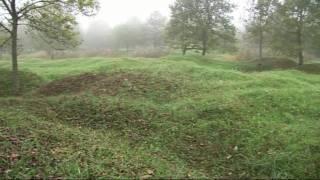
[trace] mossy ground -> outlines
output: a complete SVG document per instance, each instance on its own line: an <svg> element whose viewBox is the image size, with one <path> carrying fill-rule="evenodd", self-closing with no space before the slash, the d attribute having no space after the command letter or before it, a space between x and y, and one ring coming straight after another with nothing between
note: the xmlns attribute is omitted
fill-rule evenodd
<svg viewBox="0 0 320 180"><path fill-rule="evenodd" d="M238 62L225 61L219 56L210 57L190 56L170 56L160 59L133 59L129 58L107 59L103 58L50 60L21 60L22 74L22 80L25 85L24 94L18 98L10 96L9 76L1 76L0 121L0 176L6 178L139 178L143 177L166 178L320 178L320 76L316 74L309 74L296 70L274 70L262 72L241 71L248 65ZM2 73L8 74L9 62L1 61Z"/></svg>

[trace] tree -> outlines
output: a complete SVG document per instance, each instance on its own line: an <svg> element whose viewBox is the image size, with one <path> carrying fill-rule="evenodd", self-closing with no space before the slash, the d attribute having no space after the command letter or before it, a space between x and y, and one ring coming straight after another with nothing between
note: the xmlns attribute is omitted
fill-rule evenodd
<svg viewBox="0 0 320 180"><path fill-rule="evenodd" d="M216 49L224 53L227 52L233 52L237 50L236 43L237 42L236 35L236 27L232 25L230 26L225 28L225 30L220 33L219 36L215 36L212 38L214 38L209 45L209 47L214 47L214 49Z"/></svg>
<svg viewBox="0 0 320 180"><path fill-rule="evenodd" d="M113 29L113 40L115 45L119 48L125 48L128 55L131 48L135 48L141 46L143 46L146 42L145 36L145 32L146 32L144 24L140 22L137 18L132 18L134 19L131 19L125 23L117 26Z"/></svg>
<svg viewBox="0 0 320 180"><path fill-rule="evenodd" d="M55 59L55 51L60 51L74 48L80 44L80 33L77 29L77 23L75 17L70 14L64 14L64 17L62 18L58 16L55 18L51 18L51 21L46 23L49 28L43 29L39 29L39 27L42 27L35 24L37 26L29 26L27 30L27 34L32 37L32 44L35 49L45 50L50 55L51 59ZM65 21L69 22L69 24L61 26L61 21ZM56 13L62 13L61 11Z"/></svg>
<svg viewBox="0 0 320 180"><path fill-rule="evenodd" d="M201 48L200 47L195 37L196 27L196 23L195 25L193 21L194 11L194 1L192 0L176 0L174 4L170 6L171 12L171 18L166 31L167 31L167 35L168 43L175 48L178 48L182 49L182 52L184 56L188 50L197 49Z"/></svg>
<svg viewBox="0 0 320 180"><path fill-rule="evenodd" d="M11 48L13 80L15 94L19 93L18 59L18 28L22 25L40 32L50 34L49 38L57 39L62 32L63 34L65 29L67 32L74 23L74 17L77 13L81 13L84 15L89 15L93 14L93 10L97 8L97 2L93 0L0 0L0 9L1 13L0 18L0 26L1 30L7 32L11 41ZM62 27L62 29L58 29L55 33L55 27ZM51 23L55 23L54 25Z"/></svg>
<svg viewBox="0 0 320 180"><path fill-rule="evenodd" d="M320 2L316 0L287 0L278 8L276 21L277 25L274 25L273 29L273 40L272 45L273 49L294 57L298 57L299 65L304 65L304 54L307 43L314 40L309 39L319 39L320 37L318 30L319 26L320 16L319 17L320 5L319 7Z"/></svg>
<svg viewBox="0 0 320 180"><path fill-rule="evenodd" d="M80 36L79 32L74 30L69 29L71 30L69 31L62 31L65 33L63 33L56 39L50 38L48 37L48 33L45 33L37 31L32 31L28 33L32 37L32 44L34 48L34 49L45 50L50 57L51 59L55 59L56 50L57 51L61 51L69 49L72 49L76 47L81 44Z"/></svg>
<svg viewBox="0 0 320 180"><path fill-rule="evenodd" d="M110 48L111 44L110 45L111 40L112 30L106 22L102 21L96 21L92 23L91 23L85 33L82 34L84 40L83 44L85 48L90 49L99 50L103 50L109 48Z"/></svg>
<svg viewBox="0 0 320 180"><path fill-rule="evenodd" d="M233 6L232 4L225 0L196 0L198 1L190 0L177 0L173 6L171 6L172 14L170 25L168 29L168 34L172 39L175 35L179 38L173 38L181 44L184 54L187 49L202 49L202 55L206 55L209 48L209 45L213 45L217 43L216 40L224 34L228 29L234 27L231 23L231 18L230 13L232 12Z"/></svg>
<svg viewBox="0 0 320 180"><path fill-rule="evenodd" d="M202 44L202 55L206 55L210 44L214 44L218 43L214 40L222 36L225 32L234 27L231 23L231 18L230 14L234 6L225 0L200 0L196 2L196 8L195 23L197 23L198 35Z"/></svg>
<svg viewBox="0 0 320 180"><path fill-rule="evenodd" d="M247 26L247 30L251 35L257 39L258 39L259 47L259 59L263 59L263 48L265 36L264 35L268 30L268 26L271 24L272 20L272 15L273 17L275 11L279 4L279 0L252 0L252 6L249 10L250 15L251 13L251 18L248 25Z"/></svg>
<svg viewBox="0 0 320 180"><path fill-rule="evenodd" d="M164 41L163 42L164 37L163 39L164 32L163 34L166 24L166 17L162 15L158 12L157 11L152 13L146 23L147 31L148 38L151 43L153 47L153 48L157 48L163 45Z"/></svg>

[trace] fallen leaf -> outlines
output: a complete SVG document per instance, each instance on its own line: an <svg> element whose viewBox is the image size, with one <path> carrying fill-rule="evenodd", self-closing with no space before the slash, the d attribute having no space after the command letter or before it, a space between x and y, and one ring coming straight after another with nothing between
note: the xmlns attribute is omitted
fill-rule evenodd
<svg viewBox="0 0 320 180"><path fill-rule="evenodd" d="M154 175L154 171L149 169L147 171L148 175Z"/></svg>
<svg viewBox="0 0 320 180"><path fill-rule="evenodd" d="M139 178L142 180L149 179L153 177L154 176L149 175L145 175Z"/></svg>
<svg viewBox="0 0 320 180"><path fill-rule="evenodd" d="M227 158L227 159L231 159L233 156L232 155L228 155Z"/></svg>

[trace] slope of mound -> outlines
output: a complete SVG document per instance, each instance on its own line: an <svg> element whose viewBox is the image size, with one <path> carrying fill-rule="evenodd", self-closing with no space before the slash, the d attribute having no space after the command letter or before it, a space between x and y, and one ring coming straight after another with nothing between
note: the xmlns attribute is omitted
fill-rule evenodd
<svg viewBox="0 0 320 180"><path fill-rule="evenodd" d="M39 92L40 94L48 96L53 96L62 94L67 93L78 93L85 90L94 85L97 81L101 80L105 77L104 76L95 74L86 73L81 75L68 77L58 80L56 80L48 84L41 87L40 86Z"/></svg>
<svg viewBox="0 0 320 180"><path fill-rule="evenodd" d="M26 93L38 87L39 87L42 82L42 78L35 74L30 72L26 72L22 71L23 72L19 72L21 93L22 94ZM5 69L0 69L0 97L12 96L13 94L12 74L13 73L9 70Z"/></svg>
<svg viewBox="0 0 320 180"><path fill-rule="evenodd" d="M320 74L320 63L316 63L314 64L306 64L302 66L299 66L297 69L303 72L311 74Z"/></svg>
<svg viewBox="0 0 320 180"><path fill-rule="evenodd" d="M255 60L249 63L249 66L245 68L245 70L250 71L259 71L278 70L292 69L297 67L298 65L295 61L287 58L268 57L260 60Z"/></svg>
<svg viewBox="0 0 320 180"><path fill-rule="evenodd" d="M56 96L64 94L75 94L85 92L90 92L96 95L106 95L115 96L119 94L128 94L134 96L155 96L164 98L168 97L177 90L178 84L173 80L166 78L160 77L156 77L146 73L129 73L117 72L119 73L107 74L92 74L88 73L80 75L68 77L58 80L52 82L44 86L39 89L39 94L47 96Z"/></svg>

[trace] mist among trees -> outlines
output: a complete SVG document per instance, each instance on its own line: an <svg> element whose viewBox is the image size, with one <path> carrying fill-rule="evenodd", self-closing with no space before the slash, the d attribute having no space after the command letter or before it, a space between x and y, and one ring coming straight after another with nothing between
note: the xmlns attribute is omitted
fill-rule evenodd
<svg viewBox="0 0 320 180"><path fill-rule="evenodd" d="M87 29L82 29L78 24L75 15L81 13L85 15L93 15L99 4L93 1L27 1L3 0L1 4L3 15L1 15L1 24L2 54L11 52L13 72L18 72L18 55L37 53L43 51L52 59L67 56L71 57L80 52L84 55L99 56L119 56L123 55L136 56L158 57L168 54L174 50L179 50L185 55L189 51L198 52L205 56L209 52L224 52L239 53L250 52L251 56L262 60L264 56L286 56L298 59L300 65L304 64L306 56L315 56L319 55L319 7L319 1L313 0L287 0L283 1L275 0L251 0L247 9L249 16L245 22L246 30L241 32L233 22L232 13L235 9L235 5L226 0L176 0L170 7L172 16L166 17L158 12L154 12L144 21L133 17L126 22L112 27L107 24L107 20L92 22ZM17 88L19 87L18 78L14 74Z"/></svg>

